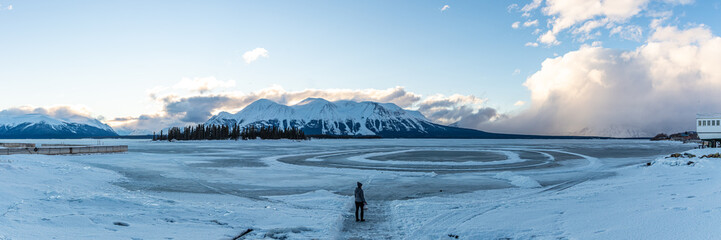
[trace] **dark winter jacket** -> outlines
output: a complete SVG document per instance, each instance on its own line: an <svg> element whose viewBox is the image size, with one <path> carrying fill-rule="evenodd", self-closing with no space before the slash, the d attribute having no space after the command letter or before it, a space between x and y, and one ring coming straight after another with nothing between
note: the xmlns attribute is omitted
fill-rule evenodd
<svg viewBox="0 0 721 240"><path fill-rule="evenodd" d="M355 189L355 202L361 202L365 203L366 201L364 197L364 193L360 186Z"/></svg>

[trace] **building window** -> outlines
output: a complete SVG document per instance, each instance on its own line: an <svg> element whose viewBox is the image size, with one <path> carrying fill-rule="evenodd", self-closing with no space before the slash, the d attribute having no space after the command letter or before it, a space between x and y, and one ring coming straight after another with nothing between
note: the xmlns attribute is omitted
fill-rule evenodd
<svg viewBox="0 0 721 240"><path fill-rule="evenodd" d="M720 120L716 120L716 126L719 126L721 121Z"/></svg>
<svg viewBox="0 0 721 240"><path fill-rule="evenodd" d="M702 126L702 122L700 119L698 122L698 126Z"/></svg>
<svg viewBox="0 0 721 240"><path fill-rule="evenodd" d="M705 119L703 122L703 126L706 126L707 122Z"/></svg>

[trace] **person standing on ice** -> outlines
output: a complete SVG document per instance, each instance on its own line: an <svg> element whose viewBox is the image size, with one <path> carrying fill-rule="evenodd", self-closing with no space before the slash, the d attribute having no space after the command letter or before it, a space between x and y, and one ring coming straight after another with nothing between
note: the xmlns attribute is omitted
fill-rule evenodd
<svg viewBox="0 0 721 240"><path fill-rule="evenodd" d="M355 214L356 222L361 221L361 222L365 221L364 216L364 207L367 203L364 197L364 193L362 189L362 184L359 182L357 182L357 187L355 190ZM359 218L359 208L360 210L360 221Z"/></svg>

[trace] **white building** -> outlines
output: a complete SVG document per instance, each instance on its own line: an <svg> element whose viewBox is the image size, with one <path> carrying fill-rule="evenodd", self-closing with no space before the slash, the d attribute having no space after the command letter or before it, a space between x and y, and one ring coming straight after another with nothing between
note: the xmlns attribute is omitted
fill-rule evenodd
<svg viewBox="0 0 721 240"><path fill-rule="evenodd" d="M696 118L697 127L697 131L698 135L701 140L709 142L713 146L717 146L721 143L718 142L721 141L721 114L697 114L697 120Z"/></svg>

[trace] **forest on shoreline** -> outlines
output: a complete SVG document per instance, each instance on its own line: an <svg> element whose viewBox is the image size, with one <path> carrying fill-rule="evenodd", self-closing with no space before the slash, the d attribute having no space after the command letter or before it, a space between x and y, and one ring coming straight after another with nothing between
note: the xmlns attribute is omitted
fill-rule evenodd
<svg viewBox="0 0 721 240"><path fill-rule="evenodd" d="M275 126L269 127L262 127L258 128L254 126L246 127L241 127L237 124L233 126L221 125L211 125L199 124L195 126L187 126L183 128L175 127L170 128L166 134L161 130L159 136L154 132L152 137L153 141L194 140L238 140L261 139L282 139L305 140L309 139L301 129L292 127L283 129Z"/></svg>

